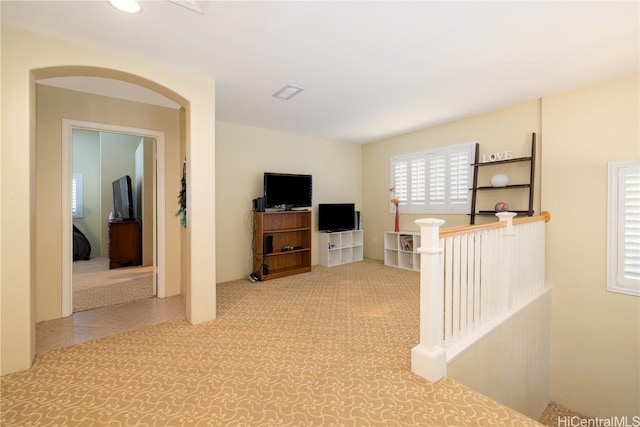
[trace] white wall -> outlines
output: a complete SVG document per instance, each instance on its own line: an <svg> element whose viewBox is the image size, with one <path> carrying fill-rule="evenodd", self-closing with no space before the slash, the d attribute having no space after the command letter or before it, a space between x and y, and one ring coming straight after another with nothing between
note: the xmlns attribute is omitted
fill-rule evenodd
<svg viewBox="0 0 640 427"><path fill-rule="evenodd" d="M218 234L217 259L218 271L216 281L221 282L238 279L251 273L252 265L252 231L251 222L252 200L263 193L263 172L297 173L311 174L313 178L313 202L312 265L318 264L317 246L317 203L354 202L357 209L361 207L361 146L318 138L287 133L226 123L218 122L216 128L216 172L217 216L216 227Z"/></svg>

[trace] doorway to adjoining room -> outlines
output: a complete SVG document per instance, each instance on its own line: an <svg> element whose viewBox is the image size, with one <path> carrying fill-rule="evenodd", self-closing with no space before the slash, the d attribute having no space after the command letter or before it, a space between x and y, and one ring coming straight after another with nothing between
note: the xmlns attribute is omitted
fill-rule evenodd
<svg viewBox="0 0 640 427"><path fill-rule="evenodd" d="M155 139L138 135L73 128L71 133L72 143L72 170L71 195L73 230L72 307L74 313L82 311L154 297L157 293L154 269L154 235L156 182L155 177Z"/></svg>

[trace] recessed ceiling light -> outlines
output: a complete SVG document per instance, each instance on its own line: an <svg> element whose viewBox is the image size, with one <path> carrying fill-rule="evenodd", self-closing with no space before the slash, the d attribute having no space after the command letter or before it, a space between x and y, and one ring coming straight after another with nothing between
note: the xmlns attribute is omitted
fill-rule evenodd
<svg viewBox="0 0 640 427"><path fill-rule="evenodd" d="M141 6L137 0L109 0L109 3L114 7L124 12L133 14L141 12L142 9Z"/></svg>
<svg viewBox="0 0 640 427"><path fill-rule="evenodd" d="M287 100L288 100L303 90L303 88L297 86L291 85L287 85L281 89L272 96L278 98L280 99Z"/></svg>

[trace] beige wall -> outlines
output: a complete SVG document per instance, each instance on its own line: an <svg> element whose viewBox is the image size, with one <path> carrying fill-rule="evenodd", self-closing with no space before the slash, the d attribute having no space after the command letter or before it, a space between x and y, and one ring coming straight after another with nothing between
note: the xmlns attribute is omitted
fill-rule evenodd
<svg viewBox="0 0 640 427"><path fill-rule="evenodd" d="M553 214L547 229L547 279L554 285L552 319L552 399L586 415L602 417L640 415L640 297L606 292L607 161L640 159L640 76L637 75L563 94L543 98L542 115L544 145L542 169L543 187L542 206Z"/></svg>
<svg viewBox="0 0 640 427"><path fill-rule="evenodd" d="M216 318L215 290L215 262L215 173L211 165L215 164L215 81L210 78L94 48L4 26L2 32L1 91L1 128L0 167L2 189L0 193L1 266L0 279L1 298L0 305L0 373L4 374L29 368L35 355L36 289L36 269L43 267L36 263L36 249L43 245L37 234L36 219L36 160L35 80L45 78L78 75L114 78L141 85L169 97L184 108L184 138L187 156L192 159L189 165L191 181L189 186L191 219L188 239L190 257L184 261L189 281L186 286L187 318L193 324ZM168 208L172 199L166 199ZM46 206L55 212L55 206Z"/></svg>
<svg viewBox="0 0 640 427"><path fill-rule="evenodd" d="M312 265L317 264L317 203L354 202L358 210L361 206L361 145L346 143L299 135L226 123L218 122L216 128L217 221L216 226L218 234L217 260L218 268L217 282L221 282L238 279L252 272L252 233L251 222L252 200L263 193L263 172L297 173L311 174L313 178L313 202Z"/></svg>
<svg viewBox="0 0 640 427"><path fill-rule="evenodd" d="M412 153L440 147L478 141L480 148L480 155L503 151L511 151L514 157L521 157L530 155L531 132L539 133L539 103L535 101L525 104L406 134L364 145L362 153L363 161L363 209L365 233L364 255L368 258L383 260L383 232L394 230L394 215L389 212L390 158L395 155ZM400 214L400 229L406 231L419 231L414 220L425 217L433 217L445 219L444 228L469 224L469 215L432 215ZM536 212L540 212L539 203L540 186L536 184L534 208ZM540 182L538 174L535 182ZM510 167L508 174L512 176ZM516 178L511 182L516 183Z"/></svg>
<svg viewBox="0 0 640 427"><path fill-rule="evenodd" d="M70 119L165 132L166 160L165 164L166 178L166 200L173 201L178 192L181 169L180 157L179 114L176 110L36 84L37 90L37 135L36 139L37 167L37 203L40 208L36 213L38 243L36 251L37 274L37 322L61 317L61 291L62 287L61 278L61 182L62 119ZM121 135L110 133L101 133L102 194L101 211L102 254L108 254L106 219L112 209L112 196L111 181L125 174L133 175L135 149L141 138L128 136L129 143L124 142ZM166 270L167 296L180 294L180 245L167 245L167 255ZM164 213L167 219L165 230L167 241L178 240L179 226L173 215L175 207L168 202ZM128 147L124 157L122 147L123 143Z"/></svg>

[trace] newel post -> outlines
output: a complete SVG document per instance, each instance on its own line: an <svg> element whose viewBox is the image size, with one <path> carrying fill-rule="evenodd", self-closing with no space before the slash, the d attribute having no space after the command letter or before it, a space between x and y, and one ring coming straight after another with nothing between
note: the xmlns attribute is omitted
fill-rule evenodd
<svg viewBox="0 0 640 427"><path fill-rule="evenodd" d="M439 231L440 227L445 221L440 219L426 218L415 221L421 230L421 245L418 249L420 255L420 339L419 344L412 349L411 369L413 373L426 379L431 382L436 382L446 376L447 370L446 352L442 345L443 323L443 294L444 278L441 258L443 251L440 242Z"/></svg>
<svg viewBox="0 0 640 427"><path fill-rule="evenodd" d="M498 218L500 223L501 222L506 222L506 229L504 235L509 236L513 236L515 235L515 231L513 225L513 218L518 215L516 214L518 213L510 212L500 212L495 214Z"/></svg>

